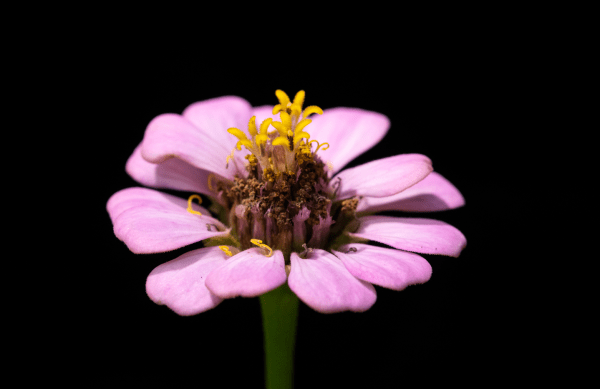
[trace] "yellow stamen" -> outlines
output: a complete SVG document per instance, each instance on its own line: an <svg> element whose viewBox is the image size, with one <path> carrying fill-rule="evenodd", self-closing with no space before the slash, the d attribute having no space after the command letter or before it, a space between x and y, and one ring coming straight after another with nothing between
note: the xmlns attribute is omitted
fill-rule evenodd
<svg viewBox="0 0 600 389"><path fill-rule="evenodd" d="M268 257L272 256L273 252L273 251L268 245L264 244L262 244L262 240L256 239L250 239L251 243L265 249L269 250L269 253L264 256Z"/></svg>
<svg viewBox="0 0 600 389"><path fill-rule="evenodd" d="M298 132L300 133L296 133L296 134L294 137L294 144L298 143L302 138L310 139L310 135L308 133L304 132Z"/></svg>
<svg viewBox="0 0 600 389"><path fill-rule="evenodd" d="M280 114L281 121L283 125L286 129L291 129L292 122L291 119L290 115L286 112L285 111L281 111Z"/></svg>
<svg viewBox="0 0 600 389"><path fill-rule="evenodd" d="M325 142L323 143L318 145L317 149L314 151L318 151L322 146L323 150L327 150L329 147L330 146L329 143ZM325 146L326 144L326 147L323 147L324 145Z"/></svg>
<svg viewBox="0 0 600 389"><path fill-rule="evenodd" d="M294 131L296 134L302 131L306 126L312 122L312 120L310 119L303 119L297 124L295 129Z"/></svg>
<svg viewBox="0 0 600 389"><path fill-rule="evenodd" d="M258 144L256 145L264 144L269 140L268 136L264 134L263 134L256 135L255 140L255 142Z"/></svg>
<svg viewBox="0 0 600 389"><path fill-rule="evenodd" d="M248 160L249 165L252 166L252 167L257 165L257 157L253 154L249 154L244 157L244 158Z"/></svg>
<svg viewBox="0 0 600 389"><path fill-rule="evenodd" d="M302 111L302 106L304 102L305 93L302 89L301 91L297 92L293 102L289 107L289 108L291 115L297 118L299 117ZM293 120L296 121L297 119Z"/></svg>
<svg viewBox="0 0 600 389"><path fill-rule="evenodd" d="M291 112L291 116L292 115L297 118L298 117L299 117L302 111L302 109L301 107L296 105L292 105L290 108Z"/></svg>
<svg viewBox="0 0 600 389"><path fill-rule="evenodd" d="M218 246L219 248L220 249L225 252L228 256L232 256L233 255L228 246Z"/></svg>
<svg viewBox="0 0 600 389"><path fill-rule="evenodd" d="M244 133L240 130L234 127L232 127L227 130L229 133L237 137L240 141L243 140L247 139L247 137L245 133Z"/></svg>
<svg viewBox="0 0 600 389"><path fill-rule="evenodd" d="M192 208L192 203L193 199L197 199L199 204L203 203L201 197L197 194L193 194L195 195L191 195L188 199L188 204L187 211L193 214L201 216L203 215L200 212L196 211Z"/></svg>
<svg viewBox="0 0 600 389"><path fill-rule="evenodd" d="M318 143L317 144L317 147L315 151L315 153L322 147L326 145L327 146L323 148L323 150L327 150L328 149L330 145L326 142L325 142L321 144L316 140L311 140L313 141L308 142L309 145L314 142Z"/></svg>
<svg viewBox="0 0 600 389"><path fill-rule="evenodd" d="M292 102L287 94L283 90L278 89L274 92L280 103L274 106L272 111L273 115L279 114L280 121L275 121L271 118L267 118L257 127L256 116L251 117L248 123L248 133L234 127L230 128L226 131L238 138L236 145L230 156L226 160L226 168L231 160L237 162L234 157L235 147L240 152L243 145L251 152L253 156L246 156L249 166L253 167L258 165L265 171L269 171L271 175L264 175L272 178L266 180L273 181L279 174L294 172L298 166L314 157L309 142L310 134L304 130L312 121L308 116L314 113L322 114L323 110L317 106L310 106L302 110L305 99L305 91L301 90L296 93ZM215 192L218 188L213 188L218 181L211 182L209 177L209 189ZM326 142L322 145L318 144L315 152L321 148L325 150L330 146ZM275 146L285 146L285 150L271 148L266 145ZM275 164L272 159L274 151L277 155ZM275 131L269 131L269 126L273 126Z"/></svg>
<svg viewBox="0 0 600 389"><path fill-rule="evenodd" d="M242 139L244 140L239 140L236 145L237 150L240 151L241 149L241 145L246 146L247 149L251 150L253 146L251 141L247 139Z"/></svg>
<svg viewBox="0 0 600 389"><path fill-rule="evenodd" d="M242 131L236 128L232 127L227 130L229 133L237 137L239 140L236 145L237 150L240 151L242 145L246 146L249 150L253 147L252 143Z"/></svg>
<svg viewBox="0 0 600 389"><path fill-rule="evenodd" d="M274 106L272 113L274 115L278 113L279 112L285 108L280 104L278 104Z"/></svg>
<svg viewBox="0 0 600 389"><path fill-rule="evenodd" d="M286 109L289 103L290 103L290 99L289 98L285 92L281 90L276 90L276 92L275 93L283 109Z"/></svg>
<svg viewBox="0 0 600 389"><path fill-rule="evenodd" d="M299 149L301 154L303 154L307 156L311 155L312 153L309 147L306 146L303 141L300 141L300 145Z"/></svg>
<svg viewBox="0 0 600 389"><path fill-rule="evenodd" d="M303 105L305 97L305 91L303 90L301 90L297 92L294 98L293 105L295 105L301 107Z"/></svg>
<svg viewBox="0 0 600 389"><path fill-rule="evenodd" d="M215 191L216 189L216 187L213 187L211 183L212 179L215 179L215 177L214 173L210 173L208 176L207 180L208 184L208 187L210 191Z"/></svg>
<svg viewBox="0 0 600 389"><path fill-rule="evenodd" d="M280 136L272 141L272 145L274 146L278 146L280 145L285 146L289 146L289 141L287 137Z"/></svg>
<svg viewBox="0 0 600 389"><path fill-rule="evenodd" d="M248 125L248 129L251 136L256 136L257 134L257 130L255 122L256 116L252 116L249 121Z"/></svg>
<svg viewBox="0 0 600 389"><path fill-rule="evenodd" d="M260 128L260 134L267 134L267 131L269 126L273 120L272 118L267 118L261 123Z"/></svg>
<svg viewBox="0 0 600 389"><path fill-rule="evenodd" d="M314 106L305 107L303 114L303 118L305 118L314 113L320 114L321 115L323 114L323 110L320 107L312 105Z"/></svg>
<svg viewBox="0 0 600 389"><path fill-rule="evenodd" d="M261 123L259 131L261 133L255 136L255 141L257 145L265 144L268 140L269 139L268 134L268 129L270 124L271 126L273 119L271 118L267 118Z"/></svg>
<svg viewBox="0 0 600 389"><path fill-rule="evenodd" d="M286 136L287 134L287 130L282 122L274 121L270 123L279 133L282 136Z"/></svg>
<svg viewBox="0 0 600 389"><path fill-rule="evenodd" d="M234 153L235 149L236 148L232 149L231 154L226 157L226 168L228 168L229 161L234 159Z"/></svg>

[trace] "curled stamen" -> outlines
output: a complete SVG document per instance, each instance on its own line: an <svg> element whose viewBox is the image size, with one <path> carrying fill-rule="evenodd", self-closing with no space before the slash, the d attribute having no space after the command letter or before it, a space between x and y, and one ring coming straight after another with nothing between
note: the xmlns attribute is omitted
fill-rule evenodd
<svg viewBox="0 0 600 389"><path fill-rule="evenodd" d="M211 179L215 179L217 177L212 173L210 173L207 178L208 186L209 190L214 191L216 190L216 187L213 187L211 184Z"/></svg>
<svg viewBox="0 0 600 389"><path fill-rule="evenodd" d="M327 150L329 147L330 146L329 143L325 142L321 144L316 140L310 140L312 141L308 142L309 145L314 142L318 143L317 144L317 147L314 153L315 153L322 147L324 147L323 150ZM323 146L327 145L326 146L326 147Z"/></svg>
<svg viewBox="0 0 600 389"><path fill-rule="evenodd" d="M235 149L236 148L232 149L231 154L226 157L226 168L228 168L229 161L233 159L234 157L234 153Z"/></svg>
<svg viewBox="0 0 600 389"><path fill-rule="evenodd" d="M256 239L250 239L251 243L265 249L269 250L269 253L264 256L268 257L272 256L273 252L273 250L267 245L262 243L262 240Z"/></svg>
<svg viewBox="0 0 600 389"><path fill-rule="evenodd" d="M359 251L354 247L350 247L346 253L355 252Z"/></svg>
<svg viewBox="0 0 600 389"><path fill-rule="evenodd" d="M192 208L192 203L193 199L197 199L199 204L203 203L201 197L197 194L193 194L195 195L191 195L188 199L188 204L187 211L193 214L194 214L202 216L202 215L200 212L196 211Z"/></svg>
<svg viewBox="0 0 600 389"><path fill-rule="evenodd" d="M233 255L228 246L222 245L224 246L218 246L219 248L220 249L225 252L228 256L232 256Z"/></svg>
<svg viewBox="0 0 600 389"><path fill-rule="evenodd" d="M306 259L309 253L310 254L313 250L312 248L308 248L306 243L305 243L301 245L304 249L304 251L300 253L299 254L300 257Z"/></svg>
<svg viewBox="0 0 600 389"><path fill-rule="evenodd" d="M334 196L339 189L341 185L341 177L336 177L337 181L336 181L330 185L334 188Z"/></svg>
<svg viewBox="0 0 600 389"><path fill-rule="evenodd" d="M319 150L322 147L326 145L327 146L323 148L323 150L327 150L329 147L330 146L329 143L325 142L321 144L319 144L319 145L315 151L315 152Z"/></svg>

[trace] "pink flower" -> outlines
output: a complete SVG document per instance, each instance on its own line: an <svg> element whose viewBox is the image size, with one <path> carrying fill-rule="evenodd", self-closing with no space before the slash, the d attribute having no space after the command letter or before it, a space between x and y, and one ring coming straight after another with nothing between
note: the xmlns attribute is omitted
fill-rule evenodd
<svg viewBox="0 0 600 389"><path fill-rule="evenodd" d="M450 224L430 219L369 215L379 211L433 211L456 208L465 204L462 195L450 182L433 170L430 159L420 154L399 155L374 161L341 171L346 164L381 140L389 128L389 120L382 114L353 108L336 108L323 111L314 105L303 109L304 92L300 91L292 102L282 91L276 91L280 105L253 107L241 97L226 96L192 104L181 114L163 114L151 121L141 142L127 162L125 171L144 186L201 193L211 199L220 220L194 201L198 196L183 199L151 189L136 187L117 192L109 199L107 207L116 235L134 253L155 253L173 250L204 240L205 247L191 251L157 267L149 275L146 285L148 296L156 303L166 305L180 315L193 315L215 307L225 298L258 296L286 283L303 302L319 312L365 311L375 303L376 292L372 284L396 290L428 281L432 270L428 262L416 253L458 256L467 243L464 235ZM393 249L369 245L369 241L381 242ZM240 129L247 128L250 136Z"/></svg>

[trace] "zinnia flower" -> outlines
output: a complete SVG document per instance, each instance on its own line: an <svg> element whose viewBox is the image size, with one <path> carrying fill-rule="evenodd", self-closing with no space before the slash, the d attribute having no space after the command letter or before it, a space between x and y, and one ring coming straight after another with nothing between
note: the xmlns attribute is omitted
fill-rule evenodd
<svg viewBox="0 0 600 389"><path fill-rule="evenodd" d="M304 91L298 92L292 102L283 91L277 90L277 106L252 107L243 98L228 96L191 104L182 114L163 114L151 121L141 142L127 162L126 169L133 179L146 186L199 193L212 199L211 212L193 201L201 202L200 195L192 195L187 200L151 189L136 187L117 192L109 199L107 207L116 235L134 253L154 253L171 251L202 240L205 247L188 252L154 269L147 278L146 293L156 303L166 305L180 315L193 315L215 307L224 299L240 296L251 297L258 296L286 284L305 303L319 312L365 311L375 303L376 292L372 284L396 290L429 280L432 270L428 262L416 253L458 256L467 243L464 235L451 225L437 220L371 215L379 211L433 211L456 208L464 204L463 196L450 182L433 170L430 159L420 154L395 155L342 171L346 164L382 140L389 127L389 120L382 114L354 108L336 108L323 111L317 106L303 107ZM372 240L392 248L369 245Z"/></svg>

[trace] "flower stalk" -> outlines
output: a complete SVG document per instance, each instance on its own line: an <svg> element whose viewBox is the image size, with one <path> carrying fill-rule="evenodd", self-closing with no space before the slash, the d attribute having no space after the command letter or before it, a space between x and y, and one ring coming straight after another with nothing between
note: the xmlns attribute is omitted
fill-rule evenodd
<svg viewBox="0 0 600 389"><path fill-rule="evenodd" d="M265 359L265 380L267 389L287 389L293 387L293 362L296 332L299 300L286 283L278 288L260 296L263 327Z"/></svg>

